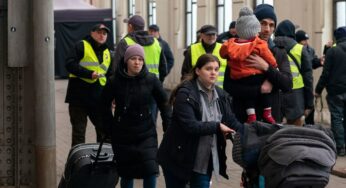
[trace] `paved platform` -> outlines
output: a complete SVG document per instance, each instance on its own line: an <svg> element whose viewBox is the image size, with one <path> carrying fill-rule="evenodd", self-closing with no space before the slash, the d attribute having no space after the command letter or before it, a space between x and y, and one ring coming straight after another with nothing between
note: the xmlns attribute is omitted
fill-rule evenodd
<svg viewBox="0 0 346 188"><path fill-rule="evenodd" d="M56 152L57 158L57 185L63 172L66 160L71 144L71 128L69 120L68 109L68 105L64 103L67 85L67 80L56 80L55 84L56 118L56 142L57 148ZM242 169L238 165L234 163L231 157L231 142L228 141L227 154L228 158L227 163L228 169L227 169L230 179L228 180L223 179L219 181L213 179L211 188L236 188L240 187L240 177ZM346 187L346 178L338 177L340 176L331 175L329 184L328 184L327 188L342 188ZM340 175L346 175L346 157L339 157L336 164L334 168L335 172L333 173ZM92 125L88 124L86 136L86 142L91 143L95 142L96 138L94 129ZM158 177L157 188L164 188L165 186L164 180L162 174ZM142 180L135 180L135 188L139 188L142 187ZM162 127L158 126L158 140L160 141L162 138ZM117 187L121 187L118 184Z"/></svg>

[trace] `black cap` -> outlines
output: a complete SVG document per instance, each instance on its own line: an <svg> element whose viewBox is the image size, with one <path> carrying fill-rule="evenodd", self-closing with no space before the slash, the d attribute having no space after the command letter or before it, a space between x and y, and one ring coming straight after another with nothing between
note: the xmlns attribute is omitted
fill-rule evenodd
<svg viewBox="0 0 346 188"><path fill-rule="evenodd" d="M151 25L147 28L150 30L157 31L158 32L160 30L158 25L154 24Z"/></svg>
<svg viewBox="0 0 346 188"><path fill-rule="evenodd" d="M342 38L346 37L346 26L342 27L340 27L335 30L334 32L334 36L337 41Z"/></svg>
<svg viewBox="0 0 346 188"><path fill-rule="evenodd" d="M236 22L237 21L232 21L229 26L229 29L234 28L235 28Z"/></svg>
<svg viewBox="0 0 346 188"><path fill-rule="evenodd" d="M308 34L304 31L302 30L298 30L295 34L296 40L297 42L301 42L301 41L309 39L309 38Z"/></svg>
<svg viewBox="0 0 346 188"><path fill-rule="evenodd" d="M145 25L145 21L144 20L141 16L137 15L134 15L129 18L125 19L124 18L124 23L126 23L131 24L134 28L136 30L143 30Z"/></svg>
<svg viewBox="0 0 346 188"><path fill-rule="evenodd" d="M93 26L91 31L94 31L92 32L100 30L104 30L108 33L110 33L110 29L106 26L103 24L97 24Z"/></svg>
<svg viewBox="0 0 346 188"><path fill-rule="evenodd" d="M217 30L216 27L215 27L211 25L203 25L197 32L203 33L204 34L208 34L206 35L211 34L217 34Z"/></svg>
<svg viewBox="0 0 346 188"><path fill-rule="evenodd" d="M284 36L289 37L295 39L295 27L293 23L289 20L285 20L279 23L275 32L275 36Z"/></svg>

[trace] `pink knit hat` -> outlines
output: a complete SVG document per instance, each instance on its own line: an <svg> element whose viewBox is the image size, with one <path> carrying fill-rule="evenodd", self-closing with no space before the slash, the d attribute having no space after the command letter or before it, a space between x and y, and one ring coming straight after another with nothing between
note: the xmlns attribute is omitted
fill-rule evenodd
<svg viewBox="0 0 346 188"><path fill-rule="evenodd" d="M130 46L126 49L124 57L124 60L125 64L128 60L129 59L134 56L139 56L143 58L144 60L144 51L143 47L137 44L135 44Z"/></svg>

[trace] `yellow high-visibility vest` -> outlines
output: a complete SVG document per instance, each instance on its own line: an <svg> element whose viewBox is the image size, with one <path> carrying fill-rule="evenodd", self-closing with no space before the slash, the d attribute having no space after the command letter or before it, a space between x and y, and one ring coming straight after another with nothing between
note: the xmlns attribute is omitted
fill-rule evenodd
<svg viewBox="0 0 346 188"><path fill-rule="evenodd" d="M304 86L304 84L302 76L300 72L299 73L299 69L296 64L290 56L288 54L288 58L290 65L291 75L292 73L293 88L291 89L296 89L303 88ZM303 45L297 43L290 51L290 52L295 58L298 62L297 62L300 67L301 67L301 58L303 47Z"/></svg>
<svg viewBox="0 0 346 188"><path fill-rule="evenodd" d="M97 81L98 80L100 84L100 85L105 86L107 80L106 76L105 76L111 63L111 57L109 49L105 49L103 52L103 62L99 64L99 61L90 43L85 40L83 40L84 48L84 54L83 58L80 61L80 65L85 68L92 71L96 71L99 75L104 75L97 79L79 78L88 83L93 83ZM69 76L71 78L77 77L77 76L70 73Z"/></svg>
<svg viewBox="0 0 346 188"><path fill-rule="evenodd" d="M154 73L159 79L159 67L161 50L162 50L160 45L157 39L155 37L154 39L154 43L148 46L142 46L144 50L145 56L145 62L147 69L148 67L149 72ZM132 39L129 37L125 37L125 40L128 46L133 45L137 43Z"/></svg>
<svg viewBox="0 0 346 188"><path fill-rule="evenodd" d="M212 55L216 56L219 59L220 63L219 75L217 81L216 85L217 85L222 88L223 88L224 75L227 64L227 63L226 59L221 58L219 52L222 45L223 44L217 43L216 43L215 47L213 50ZM201 42L194 44L191 45L191 59L192 66L193 68L196 64L198 59L201 55L206 54L206 52Z"/></svg>

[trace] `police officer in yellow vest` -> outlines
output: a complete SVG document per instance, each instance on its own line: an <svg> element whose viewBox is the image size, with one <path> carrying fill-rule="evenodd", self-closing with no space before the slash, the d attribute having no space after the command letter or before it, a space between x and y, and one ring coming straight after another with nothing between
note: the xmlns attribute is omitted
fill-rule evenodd
<svg viewBox="0 0 346 188"><path fill-rule="evenodd" d="M203 25L198 32L200 32L201 41L197 43L191 45L184 53L185 56L181 72L182 77L181 78L182 80L186 78L186 77L190 72L196 63L198 58L202 55L208 53L212 54L217 57L220 61L221 64L217 84L219 87L223 87L224 74L227 63L226 60L220 57L219 52L222 45L222 44L216 42L217 29L213 26L211 25Z"/></svg>
<svg viewBox="0 0 346 188"><path fill-rule="evenodd" d="M311 112L314 107L313 83L312 68L312 62L306 47L300 44L295 41L295 27L293 23L289 20L284 20L279 24L275 33L275 38L274 42L283 44L287 52L290 65L291 72L293 79L293 85L292 92L284 94L283 101L283 112L288 124L293 124L301 127L304 123L304 118Z"/></svg>
<svg viewBox="0 0 346 188"><path fill-rule="evenodd" d="M77 43L70 51L66 60L66 68L69 73L69 80L65 102L69 104L70 121L72 125L72 146L85 142L85 135L87 123L87 116L89 118L95 127L97 135L97 141L100 141L102 132L100 126L101 118L96 109L99 104L99 100L103 89L111 72L109 67L111 66L111 53L106 43L107 37L111 30L103 24L98 24L93 26L90 34L83 40Z"/></svg>
<svg viewBox="0 0 346 188"><path fill-rule="evenodd" d="M146 66L150 72L156 74L162 83L167 74L167 63L163 51L159 42L155 37L151 36L148 32L144 30L145 23L143 18L139 15L135 15L123 21L128 24L128 34L124 38L120 40L116 47L115 51L115 55L113 65L113 72L121 62L124 57L125 52L128 46L133 45L137 43L143 47L145 52L145 60Z"/></svg>

